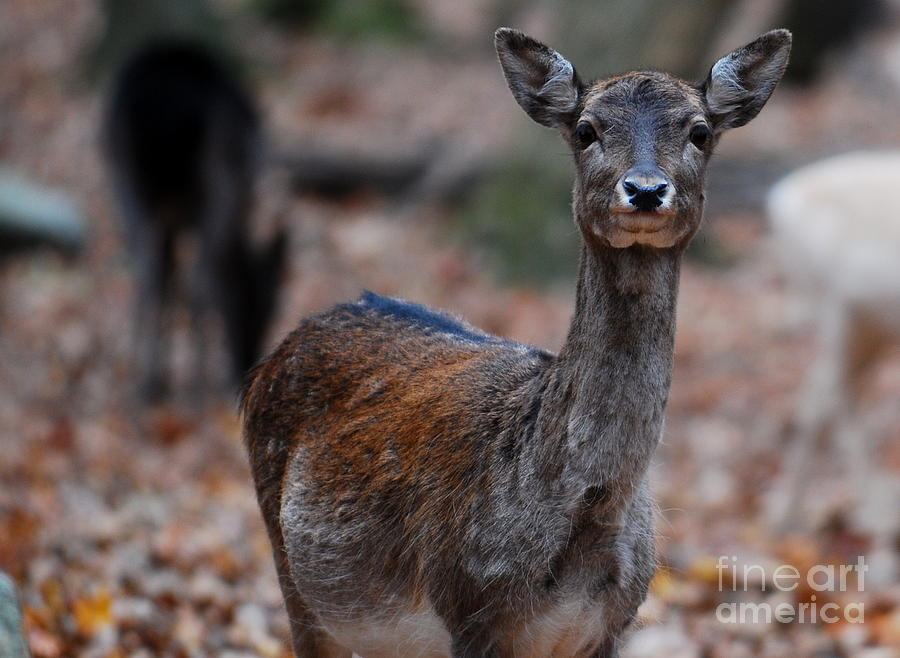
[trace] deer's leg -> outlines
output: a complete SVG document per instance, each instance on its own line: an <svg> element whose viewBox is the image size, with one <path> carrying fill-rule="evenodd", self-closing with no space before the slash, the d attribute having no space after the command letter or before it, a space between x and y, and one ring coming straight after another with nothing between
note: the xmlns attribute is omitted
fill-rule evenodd
<svg viewBox="0 0 900 658"><path fill-rule="evenodd" d="M629 631L637 614L637 606L625 604L620 606L610 605L606 607L607 625L606 633L599 645L590 655L594 658L618 658L623 647L629 635ZM646 593L646 587L642 590Z"/></svg>
<svg viewBox="0 0 900 658"><path fill-rule="evenodd" d="M166 299L174 265L173 256L174 236L159 217L149 212L135 190L131 172L133 166L128 149L120 141L117 145L115 160L117 164L111 172L117 201L124 223L128 251L133 261L135 292L133 303L131 341L132 354L137 368L136 393L140 401L158 401L166 393L164 332Z"/></svg>
<svg viewBox="0 0 900 658"><path fill-rule="evenodd" d="M843 305L835 301L824 300L825 308L821 316L822 331L819 352L807 375L795 418L794 434L782 472L780 485L775 488L769 515L779 532L783 532L798 524L802 517L803 494L808 486L813 469L816 444L820 437L831 428L845 396L845 355L847 347L848 313Z"/></svg>
<svg viewBox="0 0 900 658"><path fill-rule="evenodd" d="M515 653L508 648L504 647L502 637L509 623L497 616L499 605L503 600L493 598L491 588L485 589L465 575L453 571L449 566L433 567L452 575L431 580L426 586L427 594L436 614L442 621L450 636L450 655L454 658L499 658Z"/></svg>
<svg viewBox="0 0 900 658"><path fill-rule="evenodd" d="M900 485L891 475L880 472L872 457L875 444L874 428L864 423L859 409L865 390L879 361L893 347L894 339L889 331L868 316L858 314L853 317L846 355L847 389L848 393L839 426L833 437L835 453L842 455L848 469L854 502L850 519L853 527L871 537L872 545L867 555L868 577L872 582L885 585L895 582L900 565L896 549L900 528L896 512L900 498Z"/></svg>
<svg viewBox="0 0 900 658"><path fill-rule="evenodd" d="M139 393L142 399L150 401L159 401L166 394L166 357L167 351L165 325L166 304L173 267L174 235L164 229L147 224L133 237L138 243L132 251L135 255L137 272L137 288L134 335L135 343L134 347L139 371Z"/></svg>
<svg viewBox="0 0 900 658"><path fill-rule="evenodd" d="M214 304L213 297L217 294L212 265L211 249L205 243L202 235L197 248L197 253L191 277L189 297L190 301L191 343L193 370L191 381L191 397L197 401L203 399L210 388L210 368L209 353L210 343L215 332L213 312Z"/></svg>
<svg viewBox="0 0 900 658"><path fill-rule="evenodd" d="M234 357L234 347L231 338L235 318L247 310L239 307L236 313L232 308L244 302L243 286L247 283L241 279L246 275L244 256L248 248L245 226L249 212L249 188L251 181L244 171L246 163L235 160L235 156L227 147L229 139L223 117L216 116L204 157L203 188L203 204L200 219L199 244L194 301L194 314L202 328L198 327L195 376L197 386L202 389L221 388L224 382L217 378L213 387L203 380L209 377L208 350L209 340L201 336L215 326L217 330L217 343L225 342L231 361Z"/></svg>
<svg viewBox="0 0 900 658"><path fill-rule="evenodd" d="M833 448L836 454L842 455L848 469L854 496L858 505L867 504L872 485L873 473L871 453L873 449L872 437L866 436L867 432L859 412L859 407L865 388L871 377L872 371L880 359L890 348L891 340L882 328L862 314L855 314L850 318L847 342L847 348L844 354L844 368L846 375L846 390L836 431L832 435Z"/></svg>
<svg viewBox="0 0 900 658"><path fill-rule="evenodd" d="M871 379L872 371L891 346L890 338L881 328L862 315L856 315L853 319L852 329L845 358L845 368L847 375L846 423L849 433L845 440L834 437L839 442L851 469L851 477L858 492L864 492L871 472L871 452L873 447L872 442L863 435L865 431L859 415L859 406L866 386Z"/></svg>
<svg viewBox="0 0 900 658"><path fill-rule="evenodd" d="M288 568L286 555L280 547L274 549L276 569L290 624L294 653L299 658L351 658L352 652L339 645L322 629L314 615L308 608L302 599L294 584Z"/></svg>
<svg viewBox="0 0 900 658"><path fill-rule="evenodd" d="M618 658L620 642L614 638L606 638L594 652L590 654L590 658Z"/></svg>
<svg viewBox="0 0 900 658"><path fill-rule="evenodd" d="M307 605L297 588L291 571L284 543L280 518L281 479L283 475L283 466L277 467L278 459L271 460L267 459L262 465L251 456L251 465L257 485L257 493L262 516L273 551L273 559L280 588L284 599L290 625L293 649L297 658L351 658L351 652L337 644L325 631L314 613Z"/></svg>
<svg viewBox="0 0 900 658"><path fill-rule="evenodd" d="M197 254L191 285L191 305L194 370L192 386L195 396L202 397L221 388L223 383L219 372L211 367L210 357L211 349L217 354L222 341L225 320L222 309L231 296L236 296L239 292L229 285L233 280L232 268L240 266L234 260L234 236L230 234L229 225L231 221L229 205L230 193L214 185L207 193L207 202L201 220L201 228L198 235Z"/></svg>
<svg viewBox="0 0 900 658"><path fill-rule="evenodd" d="M293 581L278 524L271 526L267 517L265 520L273 548L273 556L280 587L283 595L290 625L293 650L297 658L351 658L352 652L337 644L320 625L316 617L303 600Z"/></svg>
<svg viewBox="0 0 900 658"><path fill-rule="evenodd" d="M504 654L498 649L490 645L479 642L477 637L473 637L471 632L470 632L453 637L452 647L451 652L452 658L501 658Z"/></svg>

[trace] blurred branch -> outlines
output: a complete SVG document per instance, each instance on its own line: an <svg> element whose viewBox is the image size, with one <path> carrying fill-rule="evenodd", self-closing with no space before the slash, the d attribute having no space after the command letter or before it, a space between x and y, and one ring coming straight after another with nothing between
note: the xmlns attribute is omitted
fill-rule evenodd
<svg viewBox="0 0 900 658"><path fill-rule="evenodd" d="M322 143L305 143L292 146L273 154L273 164L287 169L292 186L299 191L310 191L326 197L340 198L361 190L369 190L398 199L405 205L446 201L483 173L488 163L479 150L436 142L411 149L396 151L345 149Z"/></svg>
<svg viewBox="0 0 900 658"><path fill-rule="evenodd" d="M563 3L541 0L525 4L508 0L500 0L497 14L500 22L514 25L525 18L525 9L545 9L550 18L553 34L534 36L547 39L578 67L586 78L611 75L638 69L660 69L691 79L705 73L707 48L732 11L734 3L729 0L681 0L677 2L660 2L656 0L607 0L601 4L593 0L573 0Z"/></svg>

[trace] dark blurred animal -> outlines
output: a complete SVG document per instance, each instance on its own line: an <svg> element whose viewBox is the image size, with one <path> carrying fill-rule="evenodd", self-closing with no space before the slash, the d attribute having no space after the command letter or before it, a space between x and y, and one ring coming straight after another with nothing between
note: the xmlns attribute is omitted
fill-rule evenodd
<svg viewBox="0 0 900 658"><path fill-rule="evenodd" d="M114 81L105 120L105 137L109 164L137 272L136 346L144 397L159 398L166 389L164 332L164 318L176 265L177 244L183 236L193 236L192 274L189 297L192 316L197 378L202 379L208 370L207 347L211 322L218 321L224 329L233 379L238 382L257 356L263 334L274 311L278 282L285 254L285 235L281 231L265 248L253 249L249 233L249 218L260 147L260 122L252 102L225 66L204 47L190 42L160 41L144 47L125 63Z"/></svg>
<svg viewBox="0 0 900 658"><path fill-rule="evenodd" d="M513 29L496 32L495 46L512 95L531 118L562 133L577 165L572 207L583 241L575 311L568 337L559 355L493 336L429 308L371 294L307 319L256 369L243 398L245 442L292 627L295 653L303 657L396 656L615 656L655 571L653 515L646 474L661 434L672 369L677 288L682 254L701 223L706 167L720 134L750 121L764 105L786 68L791 34L777 29L716 62L704 83L693 85L659 72L640 72L584 84L561 54Z"/></svg>

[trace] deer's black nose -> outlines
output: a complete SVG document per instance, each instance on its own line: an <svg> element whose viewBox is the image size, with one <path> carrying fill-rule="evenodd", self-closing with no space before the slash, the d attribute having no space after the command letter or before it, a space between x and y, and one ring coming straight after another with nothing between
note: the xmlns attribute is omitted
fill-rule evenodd
<svg viewBox="0 0 900 658"><path fill-rule="evenodd" d="M622 184L624 190L628 198L629 203L634 206L637 210L644 211L652 211L662 205L665 194L669 186L667 182L652 182L649 184L641 184L634 179L626 178Z"/></svg>

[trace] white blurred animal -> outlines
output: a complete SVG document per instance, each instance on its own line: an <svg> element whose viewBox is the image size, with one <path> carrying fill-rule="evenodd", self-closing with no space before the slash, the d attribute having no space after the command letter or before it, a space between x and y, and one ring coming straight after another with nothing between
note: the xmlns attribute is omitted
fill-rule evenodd
<svg viewBox="0 0 900 658"><path fill-rule="evenodd" d="M899 529L897 515L897 480L873 470L872 457L877 438L863 420L859 408L862 394L877 365L891 349L900 349L900 209L896 198L900 191L900 152L859 152L826 159L795 171L774 186L767 201L772 230L785 272L798 293L810 301L819 329L819 351L798 404L790 453L784 468L781 486L776 488L769 516L784 531L804 517L802 500L812 472L818 437L829 436L831 448L844 454L858 507L856 519L885 538ZM879 513L864 512L874 498ZM890 411L894 423L900 415L900 405Z"/></svg>

